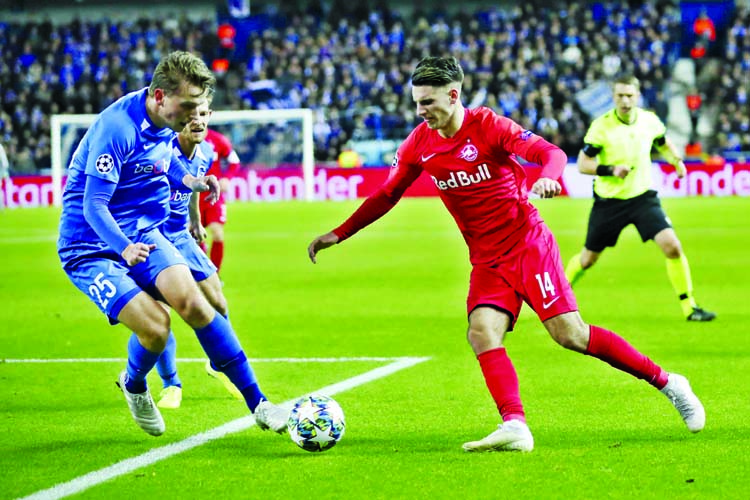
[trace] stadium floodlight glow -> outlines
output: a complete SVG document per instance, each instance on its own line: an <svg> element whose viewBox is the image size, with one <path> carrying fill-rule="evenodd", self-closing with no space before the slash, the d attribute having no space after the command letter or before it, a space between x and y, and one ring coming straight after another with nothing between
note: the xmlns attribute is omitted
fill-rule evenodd
<svg viewBox="0 0 750 500"><path fill-rule="evenodd" d="M314 169L313 110L305 108L291 109L214 111L209 126L229 136L242 160L244 147L265 148L261 154L265 167L272 168L277 164L287 162L289 157L295 158L294 163L301 166L304 189L304 200L311 201L315 199ZM51 173L53 189L53 205L60 207L62 200L62 184L64 173L75 149L86 130L98 116L94 114L56 114L51 116ZM257 139L257 133L276 142L268 145Z"/></svg>

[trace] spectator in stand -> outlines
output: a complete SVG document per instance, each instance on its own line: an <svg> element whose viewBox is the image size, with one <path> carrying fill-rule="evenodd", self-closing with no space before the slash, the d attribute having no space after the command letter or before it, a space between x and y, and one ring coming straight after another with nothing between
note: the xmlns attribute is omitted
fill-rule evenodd
<svg viewBox="0 0 750 500"><path fill-rule="evenodd" d="M335 8L300 10L286 4L256 10L257 15L267 15L268 27L250 39L246 62L231 61L226 74L218 84L216 102L224 109L298 107L317 109L339 108L340 115L329 119L330 135L315 140L316 159L333 163L350 138L373 139L375 131L351 127L357 116L374 107L383 117L381 132L384 139L397 139L415 124L408 93L408 70L433 43L459 49L468 68L475 69L476 82L469 75L464 87L467 100L502 106L505 116L512 116L519 103L527 103L527 96L545 82L554 81L553 111L556 116L565 102L572 102L574 126L560 120L562 147L571 154L577 152L588 118L575 99L575 94L615 70L636 71L644 86L662 88L657 73L674 62L674 48L679 40L679 10L669 4L645 2L641 4L606 3L594 9L581 2L567 3L563 9L536 8L530 2L501 11L498 7L455 13L414 10L410 16L381 4L371 10L341 2L344 11ZM37 94L52 97L41 107L43 112L98 112L125 93L143 87L149 79L147 68L172 49L199 50L208 61L215 59L219 47L215 21L172 17L164 21L143 18L130 21L74 21L67 23L10 23L0 37L0 109L6 109L18 126L24 125L23 116L31 116ZM48 167L25 138L19 138L18 152L28 149L34 169ZM533 110L523 109L529 120L543 116L545 101L533 99ZM275 95L249 92L263 81L276 86ZM568 64L562 55L566 48L575 55ZM34 136L49 135L48 122ZM344 19L345 9L362 18ZM608 54L617 54L622 60L606 59ZM511 95L500 95L512 83ZM631 61L645 61L636 69ZM42 80L48 88L39 94ZM739 27L734 38L743 37Z"/></svg>
<svg viewBox="0 0 750 500"><path fill-rule="evenodd" d="M240 167L240 160L228 137L210 128L204 140L214 147L214 158L206 175L215 175L219 180L221 187L221 193L218 200L213 204L207 201L207 195L200 195L200 207L201 223L207 230L210 240L210 250L204 241L200 243L201 247L211 260L219 273L224 257L224 244L225 240L224 229L226 222L226 196L229 186L228 174L236 174ZM226 162L226 168L222 164Z"/></svg>
<svg viewBox="0 0 750 500"><path fill-rule="evenodd" d="M699 142L698 131L698 123L700 116L700 112L703 100L701 95L696 88L692 88L690 92L686 96L686 102L691 121L691 131L689 139L689 144L694 145Z"/></svg>
<svg viewBox="0 0 750 500"><path fill-rule="evenodd" d="M337 161L337 165L342 168L351 168L358 167L362 166L362 160L359 154L352 147L351 143L347 143L339 155Z"/></svg>
<svg viewBox="0 0 750 500"><path fill-rule="evenodd" d="M696 36L708 43L713 43L716 39L716 29L713 20L709 17L706 9L702 8L698 16L693 23L693 31Z"/></svg>

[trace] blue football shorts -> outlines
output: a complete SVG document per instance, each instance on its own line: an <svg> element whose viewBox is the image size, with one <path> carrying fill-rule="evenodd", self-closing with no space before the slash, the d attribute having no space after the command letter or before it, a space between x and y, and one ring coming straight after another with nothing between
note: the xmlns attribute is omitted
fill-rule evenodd
<svg viewBox="0 0 750 500"><path fill-rule="evenodd" d="M212 275L217 272L217 268L199 246L191 235L186 230L177 235L171 240L177 249L185 259L193 277L196 282L203 281Z"/></svg>
<svg viewBox="0 0 750 500"><path fill-rule="evenodd" d="M121 256L102 243L81 242L58 239L58 253L66 273L75 286L90 298L103 313L107 315L111 324L116 324L118 316L124 306L139 292L146 291L154 297L156 278L161 271L174 265L187 265L186 261L172 243L161 234L157 228L138 235L135 241L156 245L145 262L129 267Z"/></svg>

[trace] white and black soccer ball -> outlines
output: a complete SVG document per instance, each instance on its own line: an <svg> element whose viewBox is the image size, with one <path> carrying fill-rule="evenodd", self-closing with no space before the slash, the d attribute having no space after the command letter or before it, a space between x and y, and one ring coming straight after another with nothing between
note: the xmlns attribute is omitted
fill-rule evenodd
<svg viewBox="0 0 750 500"><path fill-rule="evenodd" d="M345 420L343 410L337 402L330 397L322 395L308 395L297 400L290 414L287 426L292 441L305 451L318 452L330 449L343 437L345 429Z"/></svg>
<svg viewBox="0 0 750 500"><path fill-rule="evenodd" d="M114 160L112 156L105 153L97 157L95 165L98 172L104 174L109 173L114 167Z"/></svg>

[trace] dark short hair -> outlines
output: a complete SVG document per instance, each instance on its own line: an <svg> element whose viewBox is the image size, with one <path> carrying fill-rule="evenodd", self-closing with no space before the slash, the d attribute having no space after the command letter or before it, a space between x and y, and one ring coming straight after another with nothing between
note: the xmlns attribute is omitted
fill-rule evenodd
<svg viewBox="0 0 750 500"><path fill-rule="evenodd" d="M430 86L439 87L453 83L462 83L464 78L464 74L460 64L454 56L447 57L426 57L420 60L412 73L411 78L412 85L417 86Z"/></svg>
<svg viewBox="0 0 750 500"><path fill-rule="evenodd" d="M625 74L621 74L614 79L614 84L633 85L638 90L640 90L640 82L638 78L632 74L628 73L623 73Z"/></svg>
<svg viewBox="0 0 750 500"><path fill-rule="evenodd" d="M216 79L214 75L201 58L188 52L182 51L175 51L170 53L161 60L155 69L149 89L149 94L153 95L157 88L163 89L168 95L176 93L183 84L187 83L201 88L209 98L214 94Z"/></svg>

